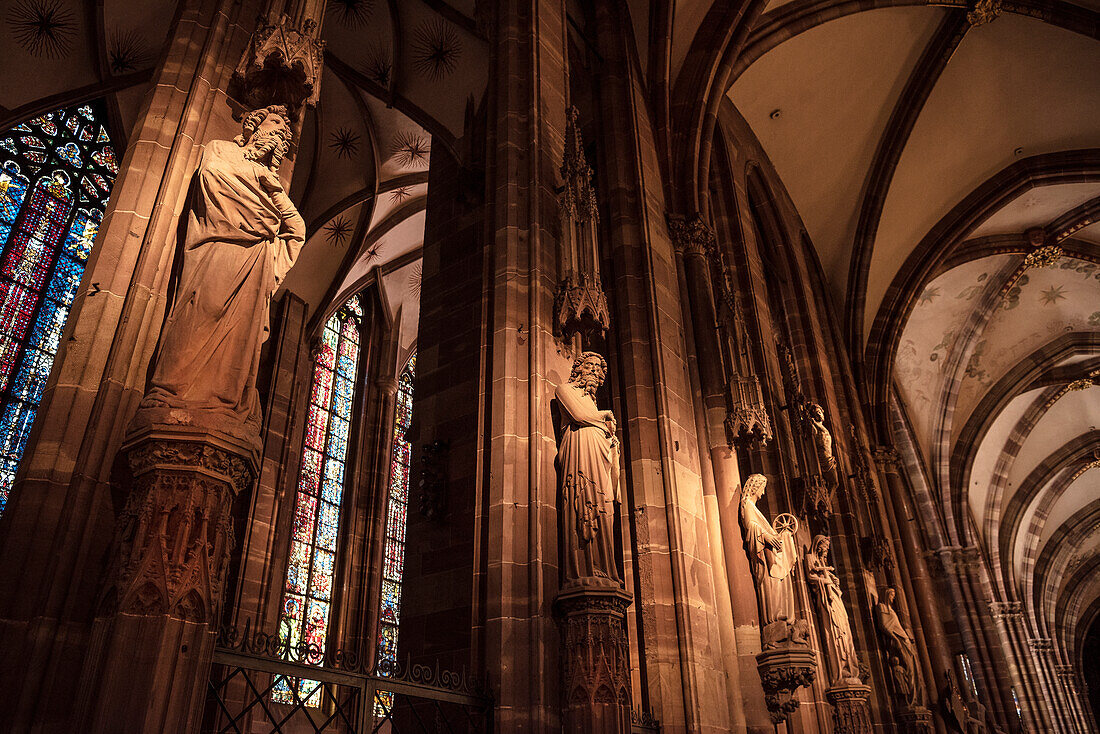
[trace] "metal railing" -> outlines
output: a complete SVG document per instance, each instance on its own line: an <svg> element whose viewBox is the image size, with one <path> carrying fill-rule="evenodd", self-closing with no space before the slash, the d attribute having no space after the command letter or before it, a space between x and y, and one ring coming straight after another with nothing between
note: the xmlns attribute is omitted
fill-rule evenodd
<svg viewBox="0 0 1100 734"><path fill-rule="evenodd" d="M358 656L339 650L327 653L312 645L286 645L274 635L251 632L247 624L243 633L229 628L218 635L201 731L205 734L302 734L487 734L493 731L493 700L481 680L420 664L391 665L380 668L368 666ZM273 695L280 680L295 680L295 685L280 685L280 696Z"/></svg>

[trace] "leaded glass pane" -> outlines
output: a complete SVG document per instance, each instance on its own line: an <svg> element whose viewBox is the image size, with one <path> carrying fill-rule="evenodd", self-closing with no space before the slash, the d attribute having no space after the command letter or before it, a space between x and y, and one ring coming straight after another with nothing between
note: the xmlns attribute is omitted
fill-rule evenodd
<svg viewBox="0 0 1100 734"><path fill-rule="evenodd" d="M306 643L312 652L300 662L320 664L325 650L339 536L341 502L344 486L350 415L357 369L359 319L363 315L356 300L354 309L345 304L325 325L315 359L293 522L291 547L287 568L284 607L279 629L280 639L290 645L297 660L296 644ZM315 681L280 677L272 693L273 702L289 704L303 698L311 707L320 705L320 690Z"/></svg>
<svg viewBox="0 0 1100 734"><path fill-rule="evenodd" d="M17 125L0 134L0 512L4 509L60 340L118 169L118 159L97 107L86 104L78 109L58 110Z"/></svg>

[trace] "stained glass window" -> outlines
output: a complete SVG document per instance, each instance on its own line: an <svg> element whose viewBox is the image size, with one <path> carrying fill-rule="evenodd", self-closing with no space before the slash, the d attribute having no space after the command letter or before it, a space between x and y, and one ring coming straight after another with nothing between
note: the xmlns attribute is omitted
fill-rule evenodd
<svg viewBox="0 0 1100 734"><path fill-rule="evenodd" d="M403 574L405 558L405 537L408 499L411 445L405 438L412 421L413 387L416 358L414 354L400 375L396 399L385 541L384 545L378 643L376 659L380 673L386 675L392 672L397 659L397 644ZM393 694L389 692L378 692L375 706L377 715L383 716L393 707Z"/></svg>
<svg viewBox="0 0 1100 734"><path fill-rule="evenodd" d="M304 643L311 650L302 662L317 663L325 649L329 620L349 431L359 352L359 329L363 313L358 297L353 296L325 325L314 367L308 415L297 489L290 550L279 629L280 640L294 652ZM281 677L276 680L272 696L275 702L293 704L299 698L316 707L320 702L320 685L313 681Z"/></svg>
<svg viewBox="0 0 1100 734"><path fill-rule="evenodd" d="M119 166L101 111L90 104L49 113L0 132L0 379L0 513L5 507L57 349Z"/></svg>

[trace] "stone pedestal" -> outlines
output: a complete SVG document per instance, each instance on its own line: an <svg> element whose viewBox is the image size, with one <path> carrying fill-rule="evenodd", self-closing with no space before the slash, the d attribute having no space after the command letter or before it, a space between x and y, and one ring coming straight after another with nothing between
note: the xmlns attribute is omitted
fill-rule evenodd
<svg viewBox="0 0 1100 734"><path fill-rule="evenodd" d="M871 734L872 728L869 706L870 687L862 684L853 683L833 686L825 691L826 698L833 707L834 734Z"/></svg>
<svg viewBox="0 0 1100 734"><path fill-rule="evenodd" d="M631 730L632 712L628 643L624 616L632 601L631 595L620 588L577 585L563 590L555 599L554 609L562 634L562 731L566 734L628 734Z"/></svg>
<svg viewBox="0 0 1100 734"><path fill-rule="evenodd" d="M790 714L799 707L799 701L793 697L798 688L811 686L816 676L817 668L816 653L807 645L789 645L765 651L756 656L757 664L765 696L765 701L773 722L777 725L785 721Z"/></svg>
<svg viewBox="0 0 1100 734"><path fill-rule="evenodd" d="M934 731L931 711L923 707L916 707L916 708L900 713L898 719L900 725L900 729L903 734L930 734Z"/></svg>
<svg viewBox="0 0 1100 734"><path fill-rule="evenodd" d="M254 437L243 438L186 425L186 420L175 424L147 423L135 427L122 449L132 476L131 491L118 521L109 574L93 631L92 647L80 686L87 732L188 733L196 731L202 712L233 535L231 509L236 496L248 492L257 474L258 446Z"/></svg>

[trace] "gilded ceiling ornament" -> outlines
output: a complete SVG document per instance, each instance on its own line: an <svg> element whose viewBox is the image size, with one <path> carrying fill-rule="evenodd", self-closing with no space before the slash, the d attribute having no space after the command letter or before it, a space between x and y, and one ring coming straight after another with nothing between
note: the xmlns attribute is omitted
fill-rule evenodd
<svg viewBox="0 0 1100 734"><path fill-rule="evenodd" d="M1026 256L1023 265L1025 270L1033 268L1045 268L1053 266L1059 258L1065 254L1060 246L1051 244L1038 247Z"/></svg>
<svg viewBox="0 0 1100 734"><path fill-rule="evenodd" d="M1001 0L977 0L967 15L967 21L971 27L976 27L990 22L997 18L1002 12L1002 4Z"/></svg>

